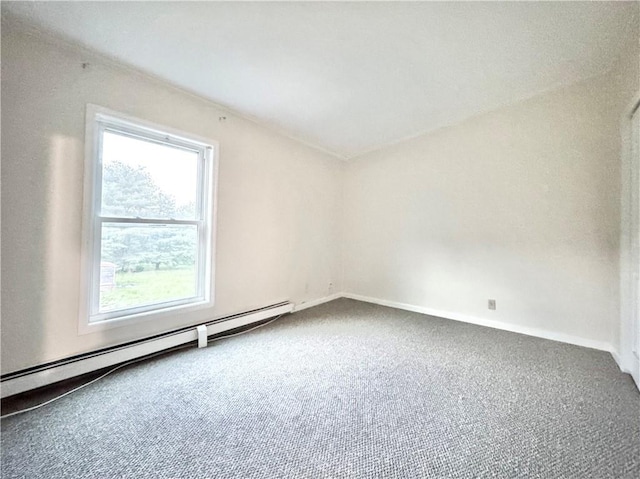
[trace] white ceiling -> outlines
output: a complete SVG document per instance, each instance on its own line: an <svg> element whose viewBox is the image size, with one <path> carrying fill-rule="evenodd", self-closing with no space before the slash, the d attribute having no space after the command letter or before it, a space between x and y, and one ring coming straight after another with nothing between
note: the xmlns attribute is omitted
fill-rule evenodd
<svg viewBox="0 0 640 479"><path fill-rule="evenodd" d="M631 35L630 23L638 20L638 3L520 3L311 3L71 2L2 2L3 12L168 81L232 109L285 131L290 135L346 158L392 143L528 97L536 93L609 70L625 37Z"/></svg>

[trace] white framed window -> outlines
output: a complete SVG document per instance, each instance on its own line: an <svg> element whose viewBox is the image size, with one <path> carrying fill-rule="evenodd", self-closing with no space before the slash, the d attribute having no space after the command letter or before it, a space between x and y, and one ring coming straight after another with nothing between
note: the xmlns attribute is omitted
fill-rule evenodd
<svg viewBox="0 0 640 479"><path fill-rule="evenodd" d="M80 322L80 332L87 332L103 327L122 325L213 305L214 291L213 241L215 228L214 207L217 166L217 143L124 115L93 105L87 105L86 124L85 177L83 247Z"/></svg>

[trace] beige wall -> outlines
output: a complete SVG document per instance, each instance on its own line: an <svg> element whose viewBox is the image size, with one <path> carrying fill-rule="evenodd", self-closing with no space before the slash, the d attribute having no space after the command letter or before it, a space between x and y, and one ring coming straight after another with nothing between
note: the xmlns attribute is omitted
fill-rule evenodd
<svg viewBox="0 0 640 479"><path fill-rule="evenodd" d="M349 293L441 311L482 321L493 320L518 329L534 329L581 339L583 343L604 347L613 341L618 320L619 161L618 154L618 117L607 92L613 76L608 75L563 88L362 157L348 164L345 180L345 203L344 284ZM497 311L486 308L489 297L497 301Z"/></svg>
<svg viewBox="0 0 640 479"><path fill-rule="evenodd" d="M200 99L133 72L2 26L2 293L2 373L8 372L283 300L298 302L316 299L340 291L485 320L584 339L588 343L617 346L619 339L619 249L621 180L619 127L622 110L638 85L638 43L632 43L612 73L542 95L364 156L347 164L274 133ZM216 308L166 320L81 336L77 333L85 107L87 102L220 141L220 152L216 292ZM489 297L497 300L497 311L486 309Z"/></svg>
<svg viewBox="0 0 640 479"><path fill-rule="evenodd" d="M2 369L4 373L221 316L286 300L298 302L327 296L331 282L335 291L341 290L339 260L342 162L219 109L211 104L150 79L71 50L51 45L3 25L2 38L2 315ZM153 122L217 140L220 144L218 221L215 308L165 320L78 336L78 313L85 107L89 102ZM228 117L225 123L218 122L220 114Z"/></svg>

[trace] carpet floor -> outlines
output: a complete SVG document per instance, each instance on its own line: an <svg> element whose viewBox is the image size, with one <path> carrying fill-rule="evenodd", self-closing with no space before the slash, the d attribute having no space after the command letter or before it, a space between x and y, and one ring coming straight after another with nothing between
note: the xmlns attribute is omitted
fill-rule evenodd
<svg viewBox="0 0 640 479"><path fill-rule="evenodd" d="M285 317L263 328L215 343L205 350L189 349L134 365L42 409L2 420L2 478L324 478L415 477L631 478L640 478L640 394L628 375L620 373L609 353L343 299Z"/></svg>

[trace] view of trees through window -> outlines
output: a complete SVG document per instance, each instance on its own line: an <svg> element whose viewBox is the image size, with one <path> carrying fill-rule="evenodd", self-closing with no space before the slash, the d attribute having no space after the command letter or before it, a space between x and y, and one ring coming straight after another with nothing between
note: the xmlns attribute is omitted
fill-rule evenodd
<svg viewBox="0 0 640 479"><path fill-rule="evenodd" d="M198 249L197 226L192 224L132 223L106 221L102 222L101 237L100 299L98 308L102 312L193 297L197 294L196 268ZM103 154L101 213L102 218L135 218L163 220L183 219L196 220L196 153L105 132ZM170 177L172 169L176 180Z"/></svg>

